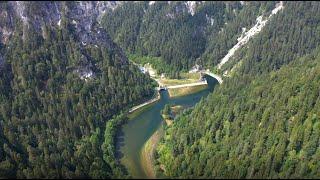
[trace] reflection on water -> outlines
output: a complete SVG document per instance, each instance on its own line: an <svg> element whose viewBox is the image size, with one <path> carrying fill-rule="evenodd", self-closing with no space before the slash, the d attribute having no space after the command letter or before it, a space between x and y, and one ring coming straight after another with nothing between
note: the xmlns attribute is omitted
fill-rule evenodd
<svg viewBox="0 0 320 180"><path fill-rule="evenodd" d="M191 107L195 105L202 97L206 97L214 88L214 86L219 83L213 78L209 76L205 76L208 82L208 88L204 90L197 93L181 97L174 98L170 98L167 91L160 91L161 98L158 102L145 109L144 111L124 125L117 137L117 145L116 143L117 150L116 155L127 168L130 174L135 178L147 178L142 168L140 160L140 152L144 144L151 136L160 126L163 120L162 119L160 112L166 104L170 104L181 105L185 107Z"/></svg>

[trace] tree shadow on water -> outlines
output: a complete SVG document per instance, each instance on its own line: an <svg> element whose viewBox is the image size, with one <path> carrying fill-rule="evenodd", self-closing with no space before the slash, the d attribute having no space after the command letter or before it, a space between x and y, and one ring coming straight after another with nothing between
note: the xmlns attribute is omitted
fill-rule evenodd
<svg viewBox="0 0 320 180"><path fill-rule="evenodd" d="M115 155L116 159L121 160L119 159L123 158L124 154L121 151L121 149L124 145L124 131L123 133L122 129L119 129L117 132L116 136L115 149Z"/></svg>

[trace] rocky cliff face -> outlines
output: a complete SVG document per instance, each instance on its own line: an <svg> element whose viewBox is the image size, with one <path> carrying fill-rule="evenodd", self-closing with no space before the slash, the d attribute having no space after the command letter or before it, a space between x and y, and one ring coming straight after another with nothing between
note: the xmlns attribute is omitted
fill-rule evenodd
<svg viewBox="0 0 320 180"><path fill-rule="evenodd" d="M49 24L53 26L61 26L62 15L64 15L76 26L79 31L83 31L90 32L90 31L95 23L100 24L102 18L104 14L108 11L112 11L116 8L126 2L123 1L121 2L113 1L91 1L69 2L35 2L13 1L14 2L0 3L0 41L5 44L8 43L9 38L14 32L14 28L16 23L22 23L24 28L24 33L30 26L39 32L43 31L43 26ZM194 16L195 7L203 2L188 1L183 4L181 4L185 6L177 6L175 11L187 11ZM155 4L151 2L150 5Z"/></svg>
<svg viewBox="0 0 320 180"><path fill-rule="evenodd" d="M79 28L83 29L89 32L92 27L93 23L99 23L104 13L112 10L123 2L96 2L92 1L84 2L28 2L16 1L14 2L1 3L0 8L0 18L1 16L0 24L0 28L1 42L6 43L8 39L13 32L15 24L22 22L24 28L30 28L31 25L35 30L40 32L43 28L43 26L48 24L57 26L61 26L61 22L63 15L64 15Z"/></svg>
<svg viewBox="0 0 320 180"><path fill-rule="evenodd" d="M123 52L111 39L104 29L100 27L100 22L101 18L106 11L111 11L123 2L43 2L25 2L18 1L14 2L0 3L0 43L5 46L10 43L10 38L15 32L16 28L23 29L22 38L24 41L31 28L33 32L39 33L45 39L47 38L45 32L45 27L66 28L63 23L69 22L68 28L74 28L78 42L83 49L86 46L103 46L115 52L121 64L127 64L128 60ZM90 66L83 67L79 67L78 71L84 71L91 72ZM90 59L84 52L82 58ZM0 65L3 61L3 58L0 58ZM88 60L86 64L91 64Z"/></svg>

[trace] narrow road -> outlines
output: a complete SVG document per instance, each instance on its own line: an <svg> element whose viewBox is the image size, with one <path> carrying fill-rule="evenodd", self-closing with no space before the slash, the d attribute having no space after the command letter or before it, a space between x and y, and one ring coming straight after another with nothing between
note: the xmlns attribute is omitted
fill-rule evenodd
<svg viewBox="0 0 320 180"><path fill-rule="evenodd" d="M146 102L142 104L135 106L129 110L129 113L131 113L138 109L154 102L160 99L160 95L158 91L157 97L153 98L154 99L149 100Z"/></svg>
<svg viewBox="0 0 320 180"><path fill-rule="evenodd" d="M153 79L158 83L159 87L162 86L167 88L168 89L173 89L178 88L189 87L203 85L207 84L207 82L206 80L204 81L193 83L178 85L169 86L165 86L157 79L153 77L150 77ZM149 100L146 102L136 106L132 107L129 111L130 114L138 109L143 107L156 101L160 99L160 96L159 91L157 97L153 98L154 99ZM222 84L223 81L221 77L218 75L211 72L207 69L208 70L204 70L200 71L200 72L208 75L216 79L219 83L220 84ZM139 67L141 66L137 64L133 62L131 62L135 65Z"/></svg>

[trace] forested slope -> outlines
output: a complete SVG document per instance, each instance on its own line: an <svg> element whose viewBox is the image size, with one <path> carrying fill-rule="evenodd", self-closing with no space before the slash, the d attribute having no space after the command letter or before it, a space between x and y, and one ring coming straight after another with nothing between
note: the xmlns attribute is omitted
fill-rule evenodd
<svg viewBox="0 0 320 180"><path fill-rule="evenodd" d="M116 129L124 122L126 117L120 116L108 121L115 115L135 104L152 95L154 88L150 78L142 74L138 68L130 64L120 48L112 42L104 30L90 24L75 25L72 20L72 16L82 17L73 14L81 8L77 3L51 2L43 2L39 3L29 2L10 2L1 4L0 9L6 16L0 25L1 29L11 30L11 38L0 45L1 51L0 96L0 177L19 178L107 178L123 176L124 172L116 161L114 155L114 144L113 140ZM51 12L54 6L62 12ZM83 26L90 27L90 35ZM55 19L59 15L60 20Z"/></svg>
<svg viewBox="0 0 320 180"><path fill-rule="evenodd" d="M102 21L102 23L112 38L128 53L132 53L144 56L160 57L172 68L167 68L169 74L175 71L187 70L197 63L210 67L217 64L220 59L227 54L228 50L237 42L237 38L241 35L243 28L249 28L255 24L256 18L260 15L269 13L277 2L247 2L243 3L237 2L194 2L194 5L187 4L191 2L174 2L156 2L153 4L146 2L128 2L112 11L107 12Z"/></svg>
<svg viewBox="0 0 320 180"><path fill-rule="evenodd" d="M113 4L110 10L104 2L5 2L0 4L0 177L11 178L111 178L128 177L125 171L115 158L114 136L117 130L126 119L126 115L121 112L151 96L153 92L153 83L151 79L139 72L138 68L130 64L124 52L141 61L155 60L160 70L172 76L179 76L179 71L188 69L196 63L211 68L215 67L219 62L236 43L244 28L249 29L255 24L257 16L267 17L275 6L277 2L126 2L119 5ZM222 69L232 71L231 75L210 95L204 99L193 109L186 111L175 119L173 125L166 128L166 133L157 150L156 171L160 177L198 178L313 178L320 177L320 120L320 88L320 2L284 2L284 9L270 19L263 30L238 51L235 55ZM102 18L101 13L107 12L99 24L96 20Z"/></svg>
<svg viewBox="0 0 320 180"><path fill-rule="evenodd" d="M242 61L241 66L237 68L232 77L229 78L208 97L200 102L193 110L189 110L175 120L174 124L166 129L166 134L159 146L157 153L158 158L157 167L159 176L191 178L314 178L320 177L320 153L319 149L320 143L320 103L319 85L320 81L320 67L319 30L320 4L316 2L286 2L282 13L277 15L246 48L242 49L240 58L235 60Z"/></svg>

